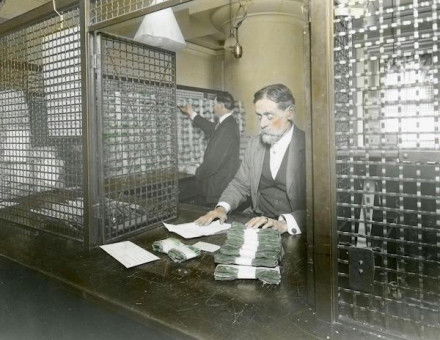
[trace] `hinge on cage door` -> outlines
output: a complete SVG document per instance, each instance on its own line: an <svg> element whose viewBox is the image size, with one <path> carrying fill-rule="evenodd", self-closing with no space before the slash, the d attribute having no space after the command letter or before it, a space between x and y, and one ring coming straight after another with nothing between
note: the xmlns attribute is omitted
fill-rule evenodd
<svg viewBox="0 0 440 340"><path fill-rule="evenodd" d="M92 57L92 66L95 70L98 66L98 60L99 62L98 54L93 54Z"/></svg>
<svg viewBox="0 0 440 340"><path fill-rule="evenodd" d="M93 215L95 219L97 219L101 218L101 214L102 210L100 203L96 203L92 205L92 215Z"/></svg>

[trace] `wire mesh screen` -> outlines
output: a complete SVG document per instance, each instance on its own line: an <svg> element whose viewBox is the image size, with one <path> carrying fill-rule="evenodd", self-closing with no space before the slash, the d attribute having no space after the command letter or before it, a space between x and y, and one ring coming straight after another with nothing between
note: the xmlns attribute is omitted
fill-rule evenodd
<svg viewBox="0 0 440 340"><path fill-rule="evenodd" d="M338 250L338 315L341 320L357 321L388 333L392 333L406 338L437 339L440 333L440 182L438 82L439 57L438 46L438 21L439 1L374 0L342 1L335 2L334 39L335 79L336 165Z"/></svg>
<svg viewBox="0 0 440 340"><path fill-rule="evenodd" d="M103 178L102 217L104 225L104 239L108 241L166 219L176 217L178 197L177 166L176 114L175 53L153 48L133 42L102 35L101 40L101 105L103 165L102 174Z"/></svg>
<svg viewBox="0 0 440 340"><path fill-rule="evenodd" d="M92 0L90 8L90 24L95 24L107 21L118 17L127 14L150 7L159 3L166 3L167 0L160 1L156 0Z"/></svg>
<svg viewBox="0 0 440 340"><path fill-rule="evenodd" d="M178 162L179 172L190 174L195 174L196 169L203 161L204 153L208 144L208 140L201 129L193 126L192 121L185 115L180 112L180 110L176 110L177 118ZM214 110L216 95L215 93L201 90L185 89L177 89L177 105L182 106L191 104L195 112L205 118L213 122L216 121ZM245 135L245 111L240 101L236 101L233 111L233 116L236 120L240 133L240 156L244 155L245 147L246 149L248 139Z"/></svg>
<svg viewBox="0 0 440 340"><path fill-rule="evenodd" d="M82 240L83 236L82 155L82 120L81 101L79 11L75 9L64 13L64 22L61 24L57 16L0 37L0 218L64 236Z"/></svg>

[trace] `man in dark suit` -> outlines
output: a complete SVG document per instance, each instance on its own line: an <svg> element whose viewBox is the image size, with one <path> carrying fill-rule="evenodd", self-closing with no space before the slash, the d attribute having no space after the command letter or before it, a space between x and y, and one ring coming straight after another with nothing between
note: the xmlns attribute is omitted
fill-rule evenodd
<svg viewBox="0 0 440 340"><path fill-rule="evenodd" d="M261 134L253 138L249 144L241 166L233 179L222 194L215 209L195 221L200 225L207 225L215 219L225 222L228 213L249 197L251 198L253 211L256 216L245 224L253 228L274 228L283 233L298 234L305 231L306 203L305 148L305 133L293 124L293 119L295 111L295 100L290 90L284 84L273 84L265 87L255 93L254 100L256 113L260 120Z"/></svg>
<svg viewBox="0 0 440 340"><path fill-rule="evenodd" d="M231 94L225 92L217 95L214 107L214 113L218 119L217 123L207 120L194 112L191 105L180 107L181 111L189 116L192 120L194 125L202 130L209 139L207 147L205 151L203 161L196 171L196 177L199 183L203 201L209 204L215 204L223 191L234 176L240 164L239 156L240 140L240 132L236 120L232 115L232 111L234 107L234 99Z"/></svg>

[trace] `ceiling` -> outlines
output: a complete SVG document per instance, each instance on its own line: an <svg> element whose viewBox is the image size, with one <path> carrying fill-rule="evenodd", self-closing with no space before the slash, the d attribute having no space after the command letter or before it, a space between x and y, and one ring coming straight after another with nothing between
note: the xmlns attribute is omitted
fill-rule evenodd
<svg viewBox="0 0 440 340"><path fill-rule="evenodd" d="M215 50L221 50L225 39L225 35L213 26L210 19L212 14L218 7L229 4L229 0L193 0L193 1L177 6L173 8L176 18L186 41L198 45ZM0 23L2 22L29 11L50 1L46 0L4 0L4 4L0 1ZM107 28L106 31L116 34L129 37L133 37L142 20L141 17Z"/></svg>
<svg viewBox="0 0 440 340"><path fill-rule="evenodd" d="M42 5L48 2L48 0L0 0L0 22L3 22L33 9Z"/></svg>
<svg viewBox="0 0 440 340"><path fill-rule="evenodd" d="M219 31L211 22L211 17L214 11L220 7L229 4L229 0L193 0L193 1L174 7L173 10L177 21L184 37L186 41L198 45L215 50L223 49L223 45L226 38L225 34ZM107 29L108 32L126 36L133 37L142 20L142 17L115 25Z"/></svg>

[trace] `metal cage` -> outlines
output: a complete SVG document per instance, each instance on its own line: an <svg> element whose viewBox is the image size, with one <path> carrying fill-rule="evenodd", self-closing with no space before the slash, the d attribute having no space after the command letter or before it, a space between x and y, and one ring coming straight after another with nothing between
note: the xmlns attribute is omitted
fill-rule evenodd
<svg viewBox="0 0 440 340"><path fill-rule="evenodd" d="M63 11L63 20L56 16L43 19L39 22L26 25L0 36L0 218L16 223L83 242L88 246L109 242L149 227L155 223L176 216L178 199L177 172L175 54L123 39L102 34L86 34L84 8L74 7Z"/></svg>
<svg viewBox="0 0 440 340"><path fill-rule="evenodd" d="M90 10L90 24L95 24L116 18L126 14L134 12L154 5L157 2L154 0L126 0L122 1L118 0L92 0Z"/></svg>
<svg viewBox="0 0 440 340"><path fill-rule="evenodd" d="M83 181L82 168L84 160L82 153L82 114L79 9L66 11L62 25L57 16L0 37L1 70L0 75L0 200L0 217L7 220L76 239L83 240Z"/></svg>
<svg viewBox="0 0 440 340"><path fill-rule="evenodd" d="M87 0L90 5L87 25L88 24L91 31L94 31L110 25L135 18L156 11L191 1L193 0Z"/></svg>
<svg viewBox="0 0 440 340"><path fill-rule="evenodd" d="M440 332L440 177L439 108L438 104L439 84L438 21L439 1L376 0L372 1L336 1L335 6L334 31L334 45L336 169L337 259L337 320L353 322L405 338L437 339Z"/></svg>

